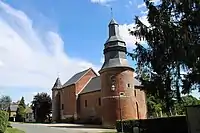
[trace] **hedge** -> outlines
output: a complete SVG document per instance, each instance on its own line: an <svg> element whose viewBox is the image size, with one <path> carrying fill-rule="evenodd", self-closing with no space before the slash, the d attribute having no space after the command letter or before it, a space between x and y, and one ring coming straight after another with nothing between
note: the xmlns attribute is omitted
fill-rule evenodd
<svg viewBox="0 0 200 133"><path fill-rule="evenodd" d="M4 111L0 111L0 133L4 133L6 131L8 124L9 114L8 113Z"/></svg>
<svg viewBox="0 0 200 133"><path fill-rule="evenodd" d="M187 133L188 131L186 117L184 116L176 116L178 117L173 117L159 118L151 119L133 120L129 120L123 121L123 128L125 133L134 133L134 131L139 130L136 132L149 133ZM117 121L116 126L116 128L118 132L121 132L121 122L119 121Z"/></svg>

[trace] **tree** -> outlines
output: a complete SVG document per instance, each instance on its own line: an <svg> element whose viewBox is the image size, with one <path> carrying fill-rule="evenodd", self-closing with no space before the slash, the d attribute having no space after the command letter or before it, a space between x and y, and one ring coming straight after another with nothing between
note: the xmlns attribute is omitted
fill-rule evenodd
<svg viewBox="0 0 200 133"><path fill-rule="evenodd" d="M154 96L150 94L147 94L147 104L148 116L151 117L159 117L160 116L161 118L162 114L162 112L163 108L162 110L163 106L162 103L159 99Z"/></svg>
<svg viewBox="0 0 200 133"><path fill-rule="evenodd" d="M38 94L34 96L34 98L32 102L32 109L35 115L35 118L37 122L43 122L47 119L51 112L51 109L52 103L50 95L47 94L47 93L41 92L43 93L38 93Z"/></svg>
<svg viewBox="0 0 200 133"><path fill-rule="evenodd" d="M25 113L26 107L24 97L22 97L19 103L16 113L16 121L20 122L24 122L25 117L26 115L26 111Z"/></svg>
<svg viewBox="0 0 200 133"><path fill-rule="evenodd" d="M12 101L10 97L11 96L5 96L5 95L1 97L0 100L0 106L1 110L7 110Z"/></svg>
<svg viewBox="0 0 200 133"><path fill-rule="evenodd" d="M180 102L176 101L175 103L174 110L176 114L180 115L184 115L186 113L185 110L185 106L192 105L199 105L200 104L200 100L196 98L191 95L187 95L182 97L182 102Z"/></svg>
<svg viewBox="0 0 200 133"><path fill-rule="evenodd" d="M137 68L138 76L149 93L157 97L163 101L165 101L167 112L170 112L174 104L173 98L178 99L176 100L181 101L181 93L186 94L191 92L191 90L199 88L200 79L200 75L199 71L200 67L200 59L199 61L200 54L199 50L200 50L199 40L200 30L200 25L198 21L200 18L200 1L181 1L161 0L160 4L156 5L149 0L144 0L145 3L148 10L148 14L147 16L150 26L147 26L140 21L139 17L136 16L135 20L136 26L134 31L130 31L132 35L134 35L142 40L145 40L147 43L147 47L137 42L136 44L136 48L133 53L129 53L137 62ZM141 74L144 69L148 76L149 75L150 79L146 80L142 78L142 74Z"/></svg>

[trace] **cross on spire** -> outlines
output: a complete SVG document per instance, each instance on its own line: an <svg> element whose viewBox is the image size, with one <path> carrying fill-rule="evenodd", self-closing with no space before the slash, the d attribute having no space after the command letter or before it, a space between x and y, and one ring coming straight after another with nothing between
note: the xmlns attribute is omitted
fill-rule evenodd
<svg viewBox="0 0 200 133"><path fill-rule="evenodd" d="M57 76L59 79L60 74L58 71Z"/></svg>
<svg viewBox="0 0 200 133"><path fill-rule="evenodd" d="M111 6L111 19L113 19L113 8Z"/></svg>

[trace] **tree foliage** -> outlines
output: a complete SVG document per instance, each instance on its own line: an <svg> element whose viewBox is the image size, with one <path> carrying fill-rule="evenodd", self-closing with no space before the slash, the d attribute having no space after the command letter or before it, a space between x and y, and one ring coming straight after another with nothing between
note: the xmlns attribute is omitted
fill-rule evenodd
<svg viewBox="0 0 200 133"><path fill-rule="evenodd" d="M38 93L38 94L34 96L34 98L32 102L32 108L35 115L35 118L37 122L43 122L47 119L49 114L51 113L51 109L52 103L50 95L49 95L46 93Z"/></svg>
<svg viewBox="0 0 200 133"><path fill-rule="evenodd" d="M155 5L154 3L149 0L144 0L144 1L148 10L147 18L151 26L147 26L140 21L139 17L136 16L135 20L136 26L134 31L131 31L131 34L141 39L146 41L147 47L139 43L136 43L136 48L133 53L129 53L137 62L137 67L138 77L142 82L148 92L157 97L166 103L166 108L169 112L174 103L173 97L174 98L181 102L181 93L186 94L190 93L193 89L199 89L200 77L200 59L199 61L200 53L200 43L199 39L200 31L200 1L198 0L173 1L169 0L161 0L159 4ZM144 72L151 78L147 79L142 78L142 73Z"/></svg>
<svg viewBox="0 0 200 133"><path fill-rule="evenodd" d="M16 113L16 121L20 122L24 122L25 117L26 115L26 111L25 113L26 107L24 97L22 97L18 105L18 107Z"/></svg>
<svg viewBox="0 0 200 133"><path fill-rule="evenodd" d="M147 99L148 115L150 117L159 117L166 116L168 112L166 111L165 107L165 103L163 102L159 99L152 95L147 94ZM196 98L191 95L181 96L182 101L180 102L177 100L174 101L174 106L172 108L172 112L171 112L172 114L170 115L185 115L186 111L185 106L192 105L200 105L200 100Z"/></svg>
<svg viewBox="0 0 200 133"><path fill-rule="evenodd" d="M200 100L196 98L191 95L187 95L182 97L182 102L180 102L176 101L174 108L174 112L179 115L184 115L186 113L185 110L185 106L192 105L199 105L200 104Z"/></svg>
<svg viewBox="0 0 200 133"><path fill-rule="evenodd" d="M7 110L9 106L12 101L10 97L11 96L1 96L0 101L0 106L1 110Z"/></svg>

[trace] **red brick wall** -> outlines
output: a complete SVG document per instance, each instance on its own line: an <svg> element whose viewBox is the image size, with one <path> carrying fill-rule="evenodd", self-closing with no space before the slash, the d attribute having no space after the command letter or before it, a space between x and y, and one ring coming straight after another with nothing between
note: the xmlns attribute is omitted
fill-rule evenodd
<svg viewBox="0 0 200 133"><path fill-rule="evenodd" d="M139 112L139 118L142 119L146 119L147 117L147 107L146 103L147 105L146 100L146 95L144 91L139 88L134 89L136 90L136 100L138 104Z"/></svg>
<svg viewBox="0 0 200 133"><path fill-rule="evenodd" d="M102 112L103 116L103 125L106 126L114 126L116 121L120 119L120 114L119 97L111 98L106 98L109 96L119 96L119 92L124 92L126 96L126 97L121 98L120 102L121 104L122 119L137 119L136 101L137 101L135 96L134 95L134 85L133 74L134 74L133 70L129 69L121 68L111 68L113 69L109 69L109 71L104 71L106 72L101 73L101 85L102 91L101 89L103 100L103 108ZM110 80L111 75L115 75L116 82L115 87L116 85L116 90L114 91L111 90L111 78ZM138 104L143 103L139 101L140 99L139 97L138 100ZM139 106L139 111L140 110L143 110L143 108L140 108L142 106ZM145 115L141 114L139 115L143 116ZM146 111L141 111L141 113L144 112ZM128 87L128 83L129 85L131 87Z"/></svg>
<svg viewBox="0 0 200 133"><path fill-rule="evenodd" d="M87 119L89 117L94 115L96 117L101 119L102 113L101 111L102 107L102 99L101 101L101 105L99 105L99 97L101 100L101 91L96 91L94 92L87 93L85 94L81 94L80 97L80 112L79 117L82 119ZM87 107L85 107L85 100L87 100Z"/></svg>
<svg viewBox="0 0 200 133"><path fill-rule="evenodd" d="M63 90L61 104L60 106L61 108L63 103L64 105L63 115L74 115L76 111L76 98L75 89L75 85L69 85L71 86L64 87Z"/></svg>
<svg viewBox="0 0 200 133"><path fill-rule="evenodd" d="M76 84L76 94L77 94L81 91L82 91L83 88L88 82L92 77L96 77L96 75L93 70L90 69Z"/></svg>

